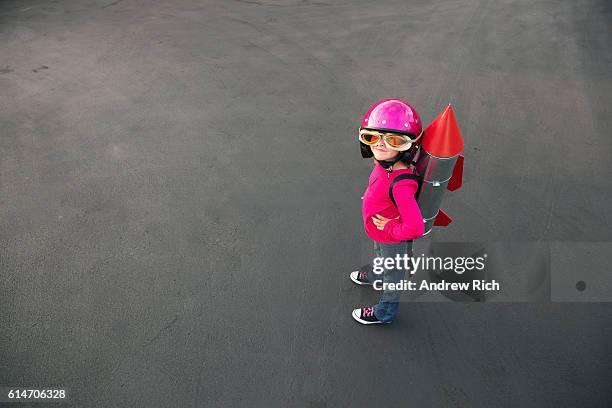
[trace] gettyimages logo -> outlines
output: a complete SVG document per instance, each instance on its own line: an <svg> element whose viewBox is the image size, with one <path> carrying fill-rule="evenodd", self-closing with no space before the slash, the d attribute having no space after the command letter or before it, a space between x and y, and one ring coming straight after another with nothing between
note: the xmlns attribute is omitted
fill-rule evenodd
<svg viewBox="0 0 612 408"><path fill-rule="evenodd" d="M552 293L554 301L569 299L588 300L594 299L597 294L612 286L602 283L597 287L585 285L588 278L590 284L599 276L609 276L602 272L610 261L602 256L597 257L592 254L605 254L603 250L596 251L585 243L583 253L588 253L591 268L585 268L581 263L584 259L574 260L575 253L557 243L553 247L555 251L551 254L551 244L547 242L432 242L424 244L415 255L405 254L395 255L380 253L367 268L371 281L380 281L382 286L387 283L396 285L395 290L389 286L381 290L391 290L410 291L402 298L406 301L418 301L497 302L550 302ZM551 259L557 271L551 278ZM610 244L600 246L612 249ZM578 278L575 271L581 271ZM588 299L585 294L592 295Z"/></svg>
<svg viewBox="0 0 612 408"><path fill-rule="evenodd" d="M385 269L407 270L412 275L418 270L433 271L437 272L452 271L458 274L462 274L468 271L482 271L485 267L485 263L487 255L486 253L481 256L452 257L430 256L423 254L418 257L410 256L406 254L400 255L398 254L394 257L378 257L373 259L372 273L379 275L383 273Z"/></svg>

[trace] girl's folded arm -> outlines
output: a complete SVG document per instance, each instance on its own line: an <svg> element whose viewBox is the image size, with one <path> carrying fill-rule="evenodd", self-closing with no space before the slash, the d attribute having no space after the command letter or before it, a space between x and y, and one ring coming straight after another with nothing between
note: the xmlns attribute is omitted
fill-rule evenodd
<svg viewBox="0 0 612 408"><path fill-rule="evenodd" d="M400 215L399 219L392 219L385 225L384 230L394 238L401 241L414 239L420 237L424 232L424 225L422 215L419 207L414 195L416 193L418 186L417 182L413 180L405 180L397 183L393 189L393 195Z"/></svg>

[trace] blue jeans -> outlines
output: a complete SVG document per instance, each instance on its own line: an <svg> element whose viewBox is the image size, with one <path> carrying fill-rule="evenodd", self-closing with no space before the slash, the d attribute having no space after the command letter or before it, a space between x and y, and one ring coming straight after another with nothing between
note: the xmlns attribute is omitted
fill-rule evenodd
<svg viewBox="0 0 612 408"><path fill-rule="evenodd" d="M395 318L398 312L401 291L397 290L384 290L381 299L374 307L374 313L377 319L384 322L390 322ZM395 258L398 253L402 258L406 253L410 258L413 255L412 240L393 244L381 243L374 241L374 246L376 257ZM368 281L373 282L380 279L383 283L398 283L406 277L406 270L393 268L389 269L383 267L384 270L382 274L375 274L370 266L367 271L368 273Z"/></svg>

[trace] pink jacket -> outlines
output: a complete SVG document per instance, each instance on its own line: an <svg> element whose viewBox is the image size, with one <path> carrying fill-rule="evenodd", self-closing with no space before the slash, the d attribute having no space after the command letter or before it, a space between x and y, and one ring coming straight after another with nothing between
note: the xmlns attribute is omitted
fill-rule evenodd
<svg viewBox="0 0 612 408"><path fill-rule="evenodd" d="M389 196L389 188L394 178L401 174L412 173L412 169L393 170L390 174L377 162L370 175L368 186L364 193L363 198L362 212L364 220L364 227L367 234L372 240L383 243L397 243L404 240L410 240L420 237L424 232L424 225L422 215L414 196L419 185L413 180L402 180L394 186L393 195L398 207L393 204ZM391 219L385 226L383 230L378 230L371 218L377 214ZM399 219L392 219L398 216L399 214Z"/></svg>

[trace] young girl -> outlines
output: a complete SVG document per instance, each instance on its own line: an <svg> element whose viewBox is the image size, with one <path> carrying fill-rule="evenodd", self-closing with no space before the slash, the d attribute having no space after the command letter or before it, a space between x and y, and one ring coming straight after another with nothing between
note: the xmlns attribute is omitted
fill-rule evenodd
<svg viewBox="0 0 612 408"><path fill-rule="evenodd" d="M367 234L374 242L376 257L393 258L394 268L384 268L383 274L375 274L371 267L364 271L352 271L349 278L358 285L371 285L377 280L377 288L383 287L383 293L379 303L373 306L353 310L352 314L354 319L363 324L373 324L390 323L398 313L400 291L388 289L388 283L397 283L405 278L406 269L396 268L395 261L397 256L403 259L405 254L412 257L412 240L421 237L424 231L424 225L421 213L415 198L419 183L412 179L404 179L394 183L392 193L395 205L391 199L390 192L391 186L396 177L402 174L413 174L412 161L422 134L422 125L420 117L414 108L404 101L397 99L387 99L374 104L364 116L359 132L361 151L363 158L374 157L375 164L370 176L368 186L364 194L362 210L365 230Z"/></svg>

